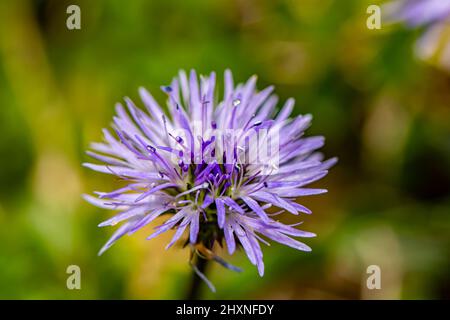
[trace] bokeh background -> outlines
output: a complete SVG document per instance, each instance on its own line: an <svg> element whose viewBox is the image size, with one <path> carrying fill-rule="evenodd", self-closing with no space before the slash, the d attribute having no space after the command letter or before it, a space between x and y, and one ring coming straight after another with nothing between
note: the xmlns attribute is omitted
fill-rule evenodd
<svg viewBox="0 0 450 320"><path fill-rule="evenodd" d="M82 201L81 193L111 189L112 177L92 172L81 167L89 141L101 141L101 129L111 123L114 103L129 95L139 104L137 88L142 85L148 88L162 104L165 98L158 86L168 83L178 70L194 68L202 74L215 70L221 76L225 68L231 68L239 82L257 73L260 88L273 83L282 102L292 95L297 101L295 113L313 113L314 119L309 134L323 134L328 140L323 152L329 157L337 155L341 161L318 185L329 189L329 194L301 199L315 213L304 218L304 229L318 233L317 237L306 241L314 250L306 254L275 244L265 248L266 275L261 279L242 251L225 259L245 269L241 275L214 265L209 276L218 289L216 295L204 289L203 298L306 299L450 299L450 74L434 62L417 59L412 48L423 30L383 24L379 31L366 28L367 5L382 3L374 0L215 0L120 1L2 0L0 4L0 299L178 299L184 297L191 278L187 249L163 250L171 233L147 242L151 227L121 240L99 258L96 253L114 230L96 227L112 213L96 208ZM382 290L366 290L366 268L373 264L380 266L382 273ZM81 7L81 30L67 30L66 9L72 3ZM68 290L66 268L73 263L81 268L81 290Z"/></svg>

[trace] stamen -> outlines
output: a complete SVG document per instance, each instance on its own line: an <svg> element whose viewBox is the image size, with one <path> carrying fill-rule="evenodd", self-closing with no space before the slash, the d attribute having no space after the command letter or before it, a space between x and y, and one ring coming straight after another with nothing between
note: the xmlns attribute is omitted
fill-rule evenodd
<svg viewBox="0 0 450 320"><path fill-rule="evenodd" d="M194 187L188 190L177 195L175 198L176 199L180 197L196 191L201 189L205 189L208 188L209 184L205 182L205 183L202 184Z"/></svg>

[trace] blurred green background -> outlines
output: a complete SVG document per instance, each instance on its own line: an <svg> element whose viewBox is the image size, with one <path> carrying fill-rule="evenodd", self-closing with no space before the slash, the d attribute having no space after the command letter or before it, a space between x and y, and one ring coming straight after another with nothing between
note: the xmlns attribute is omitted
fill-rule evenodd
<svg viewBox="0 0 450 320"><path fill-rule="evenodd" d="M114 229L101 229L96 226L112 214L83 202L80 195L95 190L111 190L112 177L92 172L81 167L90 141L101 141L101 128L109 126L114 112L113 105L127 95L139 103L137 88L145 85L162 104L165 98L158 86L168 83L178 70L194 68L201 73L216 71L221 78L225 68L230 68L239 82L257 73L260 88L273 83L282 102L291 96L297 99L295 113L311 113L315 117L309 134L323 134L327 139L326 156L339 156L340 162L317 186L329 188L328 194L300 200L314 211L313 215L305 217L304 229L317 233L317 237L306 241L314 250L306 254L277 244L264 248L266 273L262 279L241 251L226 260L245 269L241 275L214 265L209 276L218 289L216 294L204 290L204 298L339 299L413 299L450 298L450 75L436 65L416 59L412 47L423 30L408 30L400 25L384 25L380 31L366 28L367 5L381 3L373 0L263 0L104 1L6 0L0 1L0 299L176 299L184 297L191 277L187 251L176 248L164 251L170 233L149 241L145 240L152 227L122 239L101 257L97 257L98 251ZM382 290L366 290L366 267L379 264L382 272ZM81 9L81 30L66 29L66 7L77 3ZM71 263L81 267L81 290L68 290L66 269Z"/></svg>

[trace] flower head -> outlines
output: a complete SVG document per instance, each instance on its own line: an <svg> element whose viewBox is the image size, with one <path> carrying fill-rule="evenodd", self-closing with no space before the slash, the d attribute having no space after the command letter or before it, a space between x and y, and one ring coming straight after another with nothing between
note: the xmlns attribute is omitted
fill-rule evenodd
<svg viewBox="0 0 450 320"><path fill-rule="evenodd" d="M85 196L88 201L97 206L118 211L116 215L100 224L104 226L121 225L101 250L100 255L123 235L132 233L146 226L160 216L167 216L165 222L155 228L149 239L173 229L174 235L167 248L186 236L185 244L207 248L211 253L214 243L225 244L231 255L238 246L243 248L252 264L256 265L260 274L264 273L263 256L260 243L267 244L266 238L302 251L311 251L308 246L294 238L299 237L314 237L313 233L303 231L277 221L273 217L285 211L295 215L312 212L295 201L298 197L324 193L326 189L312 189L305 186L324 177L337 159L322 161L322 155L315 151L324 145L324 137L302 137L310 123L311 115L289 118L295 104L293 99L288 100L279 112L275 111L278 98L272 94L273 86L260 91L255 90L256 77L252 77L244 84L234 85L231 72L227 70L225 74L225 86L222 101L217 97L215 72L199 80L194 70L188 76L182 70L169 86L161 87L167 95L167 113L159 106L149 92L142 88L138 91L148 112L138 109L130 99L125 98L127 111L120 103L116 105L117 114L113 124L115 135L104 129L104 143L93 143L88 154L104 164L84 163L88 168L120 178L125 184L122 188L113 191L96 193L97 197ZM279 208L278 212L268 211L270 207ZM218 262L227 264L217 257Z"/></svg>

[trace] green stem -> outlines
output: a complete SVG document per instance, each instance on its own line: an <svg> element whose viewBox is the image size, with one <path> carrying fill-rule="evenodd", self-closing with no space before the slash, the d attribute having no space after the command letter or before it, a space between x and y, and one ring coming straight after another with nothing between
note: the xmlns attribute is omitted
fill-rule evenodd
<svg viewBox="0 0 450 320"><path fill-rule="evenodd" d="M201 290L204 285L204 281L200 278L194 270L192 272L191 286L188 288L187 299L190 300L196 300L200 299L201 294ZM197 255L195 265L198 270L199 271L204 274L206 274L208 264L209 260L204 259Z"/></svg>

